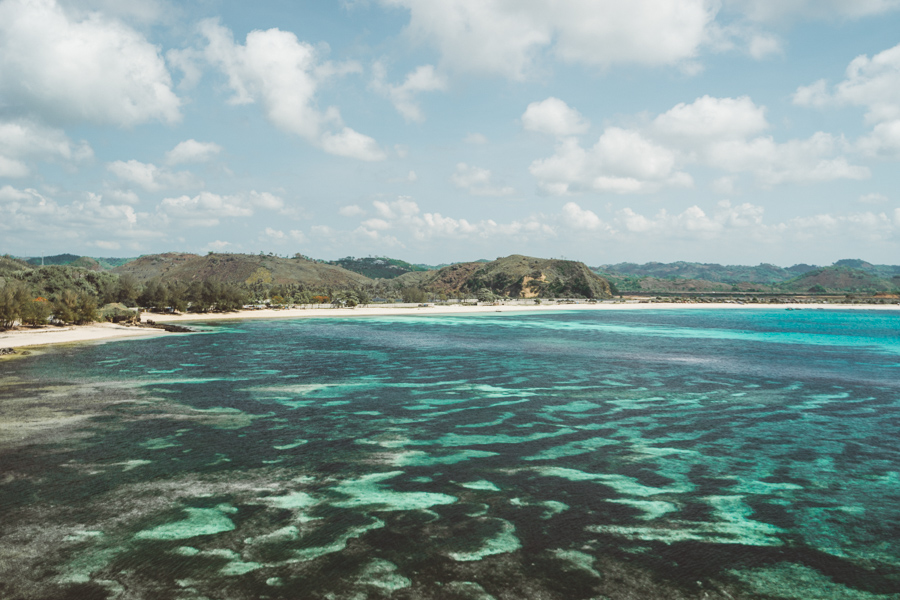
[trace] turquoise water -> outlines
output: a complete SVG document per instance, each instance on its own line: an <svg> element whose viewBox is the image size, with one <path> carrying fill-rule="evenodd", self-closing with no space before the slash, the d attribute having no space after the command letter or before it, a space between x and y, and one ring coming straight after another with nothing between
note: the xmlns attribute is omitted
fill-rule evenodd
<svg viewBox="0 0 900 600"><path fill-rule="evenodd" d="M900 313L853 311L649 310L238 322L201 326L202 333L50 350L46 355L1 363L0 397L0 598L789 598L900 599Z"/></svg>

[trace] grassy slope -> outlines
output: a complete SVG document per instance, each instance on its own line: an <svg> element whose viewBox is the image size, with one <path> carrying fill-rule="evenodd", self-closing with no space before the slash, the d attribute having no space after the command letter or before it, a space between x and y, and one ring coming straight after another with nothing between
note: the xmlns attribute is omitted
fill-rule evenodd
<svg viewBox="0 0 900 600"><path fill-rule="evenodd" d="M515 255L489 262L459 263L434 271L422 273L408 273L397 279L400 284L418 286L437 292L442 292L452 295L463 289L473 292L486 287L495 293L517 297L532 297L536 295L562 297L570 296L581 297L607 297L611 294L608 282L594 273L583 263L556 259L544 259Z"/></svg>
<svg viewBox="0 0 900 600"><path fill-rule="evenodd" d="M368 278L340 267L297 258L290 259L267 255L223 254L198 255L182 253L167 253L142 257L112 270L118 274L130 274L141 283L156 278L186 282L209 279L235 284L259 280L274 284L300 284L311 288L350 287L370 283Z"/></svg>

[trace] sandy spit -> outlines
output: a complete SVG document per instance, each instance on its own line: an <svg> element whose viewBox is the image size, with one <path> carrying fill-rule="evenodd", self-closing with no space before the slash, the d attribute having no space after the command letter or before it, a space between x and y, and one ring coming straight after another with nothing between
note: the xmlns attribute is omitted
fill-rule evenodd
<svg viewBox="0 0 900 600"><path fill-rule="evenodd" d="M165 331L157 329L129 327L107 323L99 323L90 325L36 329L24 329L13 331L0 332L0 348L18 348L22 347L81 342L110 340L114 339L166 335Z"/></svg>

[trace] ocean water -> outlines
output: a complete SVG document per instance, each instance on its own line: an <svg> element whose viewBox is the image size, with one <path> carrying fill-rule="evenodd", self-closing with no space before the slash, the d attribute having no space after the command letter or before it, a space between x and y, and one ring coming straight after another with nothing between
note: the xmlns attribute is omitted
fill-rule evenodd
<svg viewBox="0 0 900 600"><path fill-rule="evenodd" d="M200 325L200 333L63 348L0 364L0 598L65 598L406 598L465 599L691 598L900 599L900 313L848 311L720 310L648 310L532 314L251 321Z"/></svg>

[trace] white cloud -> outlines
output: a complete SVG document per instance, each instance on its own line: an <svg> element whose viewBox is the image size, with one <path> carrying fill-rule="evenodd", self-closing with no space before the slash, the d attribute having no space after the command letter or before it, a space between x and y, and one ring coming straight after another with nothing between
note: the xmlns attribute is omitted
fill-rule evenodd
<svg viewBox="0 0 900 600"><path fill-rule="evenodd" d="M794 103L798 105L819 108L848 105L865 107L867 111L865 117L866 122L873 126L873 130L858 141L858 149L865 154L872 156L900 157L900 44L870 57L862 55L850 62L846 70L846 78L831 89L825 79L797 89L793 97Z"/></svg>
<svg viewBox="0 0 900 600"><path fill-rule="evenodd" d="M189 139L179 143L171 150L166 153L165 157L167 164L199 163L206 162L210 160L222 151L222 147L217 144L210 142L199 142L193 139Z"/></svg>
<svg viewBox="0 0 900 600"><path fill-rule="evenodd" d="M365 214L365 212L360 206L356 205L349 205L341 207L338 211L339 215L346 217L352 217L359 216Z"/></svg>
<svg viewBox="0 0 900 600"><path fill-rule="evenodd" d="M455 172L450 178L456 186L467 191L471 194L479 196L507 196L515 193L514 187L506 186L499 187L492 184L492 175L490 170L468 165L465 163L458 163Z"/></svg>
<svg viewBox="0 0 900 600"><path fill-rule="evenodd" d="M417 203L413 201L407 196L401 196L393 202L377 201L372 202L377 214L384 219L392 220L402 217L410 217L419 213L419 208Z"/></svg>
<svg viewBox="0 0 900 600"><path fill-rule="evenodd" d="M4 0L0 5L0 92L6 105L21 113L34 114L52 121L75 122L81 121L128 126L154 120L170 123L180 120L180 101L171 89L171 78L157 47L148 42L141 34L119 21L94 13L79 19L72 18L53 0Z"/></svg>
<svg viewBox="0 0 900 600"><path fill-rule="evenodd" d="M535 61L543 51L548 50L564 61L604 67L619 64L663 65L676 64L694 57L705 40L707 27L715 18L719 3L709 0L633 0L626 2L611 0L572 0L563 3L550 0L532 0L525 2L502 0L381 0L384 5L406 7L410 12L410 21L405 31L415 41L435 46L440 51L442 64L454 70L498 74L515 79L523 79L533 70Z"/></svg>
<svg viewBox="0 0 900 600"><path fill-rule="evenodd" d="M24 177L32 172L25 159L36 160L61 160L68 163L85 161L93 158L93 152L89 144L83 141L75 146L62 130L47 127L26 118L13 121L0 121L0 176L11 177Z"/></svg>
<svg viewBox="0 0 900 600"><path fill-rule="evenodd" d="M464 142L474 145L484 145L488 143L488 138L484 135L480 133L475 132L471 132L464 138Z"/></svg>
<svg viewBox="0 0 900 600"><path fill-rule="evenodd" d="M417 94L424 92L445 90L447 86L446 78L436 72L433 65L421 65L407 75L403 83L399 85L390 84L386 82L386 71L382 63L373 64L374 79L372 85L375 90L389 98L396 109L408 122L424 122L424 116L415 98Z"/></svg>
<svg viewBox="0 0 900 600"><path fill-rule="evenodd" d="M534 161L529 168L542 190L553 195L561 195L584 191L610 192L619 194L654 191L664 186L690 187L694 182L687 173L676 170L676 156L673 151L645 138L637 131L611 127L606 130L592 148L584 149L574 138L565 139L557 146L556 153L551 157Z"/></svg>
<svg viewBox="0 0 900 600"><path fill-rule="evenodd" d="M563 206L562 213L563 217L563 221L569 228L577 230L587 230L592 231L601 230L608 230L611 228L605 223L593 212L582 208L574 202L569 202Z"/></svg>
<svg viewBox="0 0 900 600"><path fill-rule="evenodd" d="M725 0L725 7L739 11L749 19L756 22L775 23L799 19L830 19L861 18L900 9L900 0Z"/></svg>
<svg viewBox="0 0 900 600"><path fill-rule="evenodd" d="M459 239L474 238L493 239L497 237L516 237L525 234L545 236L555 236L554 228L535 216L507 223L499 223L491 219L480 220L476 222L445 216L439 213L422 212L417 203L407 197L400 197L394 202L376 201L372 203L379 218L368 219L362 222L355 232L367 240L402 246L397 235L407 235L418 241L423 241L435 238L448 238Z"/></svg>
<svg viewBox="0 0 900 600"><path fill-rule="evenodd" d="M666 138L674 138L679 140L716 139L739 139L762 132L769 127L765 117L765 108L757 106L749 97L729 98L717 98L706 95L697 99L691 104L680 103L654 119L652 126L654 134Z"/></svg>
<svg viewBox="0 0 900 600"><path fill-rule="evenodd" d="M556 136L570 136L586 133L591 124L576 110L571 108L563 101L553 96L543 101L530 103L522 117L522 122L524 129Z"/></svg>
<svg viewBox="0 0 900 600"><path fill-rule="evenodd" d="M882 194L878 193L871 193L862 195L858 198L858 202L866 204L881 204L886 203L890 200L888 197Z"/></svg>
<svg viewBox="0 0 900 600"><path fill-rule="evenodd" d="M334 76L360 71L359 64L322 62L313 45L299 41L293 33L273 28L265 31L255 30L247 33L245 45L236 44L231 31L213 19L201 22L200 30L208 42L203 51L205 58L224 73L234 94L230 100L232 104L248 104L260 102L267 117L275 126L300 136L329 153L364 160L381 160L387 157L372 138L344 126L337 108L332 106L321 112L316 105L316 94L320 83Z"/></svg>
<svg viewBox="0 0 900 600"><path fill-rule="evenodd" d="M807 138L776 142L773 137L757 135L768 128L764 107L758 106L749 98L716 98L704 96L689 104L681 103L650 120L643 130L608 127L593 147L585 150L575 138L560 139L554 156L534 161L529 168L540 189L555 196L585 191L625 193L652 192L667 186L689 187L693 185L692 177L682 169L689 164L699 164L734 174L750 173L765 187L787 183L821 182L842 179L864 179L870 176L869 168L852 164L842 154L852 148L844 139L820 132ZM713 188L719 193L734 193L734 177L718 178Z"/></svg>
<svg viewBox="0 0 900 600"><path fill-rule="evenodd" d="M107 164L108 170L124 181L138 185L149 191L155 191L173 188L195 188L204 185L193 174L187 171L172 172L150 163L143 163L133 159L126 161L115 161Z"/></svg>
<svg viewBox="0 0 900 600"><path fill-rule="evenodd" d="M25 177L30 174L30 169L22 162L14 159L10 159L0 155L0 177L17 178Z"/></svg>
<svg viewBox="0 0 900 600"><path fill-rule="evenodd" d="M257 209L279 210L284 207L283 199L266 192L252 192L230 195L220 195L204 191L196 196L169 197L162 200L157 210L167 224L174 222L183 226L198 226L209 227L218 225L223 218L251 217Z"/></svg>
<svg viewBox="0 0 900 600"><path fill-rule="evenodd" d="M386 155L373 138L357 132L349 127L344 127L340 132L335 134L327 132L321 136L321 145L324 150L331 154L367 161L378 161L386 159Z"/></svg>
<svg viewBox="0 0 900 600"><path fill-rule="evenodd" d="M877 124L869 134L863 137L858 141L857 145L861 152L871 156L900 157L900 119L897 119Z"/></svg>
<svg viewBox="0 0 900 600"><path fill-rule="evenodd" d="M823 182L841 179L867 179L871 174L868 168L850 164L845 157L837 155L846 144L840 139L826 133L819 132L804 140L791 140L778 144L771 136L755 138L751 140L727 140L710 144L704 151L704 163L733 173L752 172L765 187L785 183Z"/></svg>
<svg viewBox="0 0 900 600"><path fill-rule="evenodd" d="M749 54L755 59L760 60L769 56L783 53L782 45L780 40L774 36L769 34L756 34L751 37L748 47Z"/></svg>
<svg viewBox="0 0 900 600"><path fill-rule="evenodd" d="M0 188L0 237L8 244L23 248L34 248L37 243L44 245L49 241L58 246L67 244L78 245L96 244L97 239L115 243L110 236L126 241L156 238L161 237L156 228L146 223L147 215L138 212L131 206L107 202L98 194L88 193L68 204L62 203L31 188L17 189L8 185Z"/></svg>
<svg viewBox="0 0 900 600"><path fill-rule="evenodd" d="M828 91L827 83L822 79L808 86L798 88L794 95L794 101L797 105L822 107L830 104L863 106L867 108L866 120L873 124L900 119L900 44L871 57L863 55L852 60L846 70L846 79L835 86L832 92Z"/></svg>

